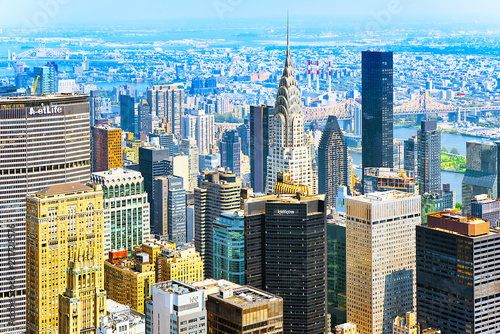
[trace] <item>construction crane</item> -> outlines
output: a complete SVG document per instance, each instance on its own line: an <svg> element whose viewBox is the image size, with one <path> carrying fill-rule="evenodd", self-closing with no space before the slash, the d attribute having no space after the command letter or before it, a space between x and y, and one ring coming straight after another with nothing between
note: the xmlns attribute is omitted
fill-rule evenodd
<svg viewBox="0 0 500 334"><path fill-rule="evenodd" d="M36 80L35 81L34 86L32 90L32 94L30 95L34 95L36 91L38 81L40 77L41 76L37 76Z"/></svg>

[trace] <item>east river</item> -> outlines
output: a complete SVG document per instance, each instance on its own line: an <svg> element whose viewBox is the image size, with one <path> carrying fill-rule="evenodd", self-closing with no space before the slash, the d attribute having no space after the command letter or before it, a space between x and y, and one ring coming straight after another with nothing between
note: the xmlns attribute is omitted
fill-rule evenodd
<svg viewBox="0 0 500 334"><path fill-rule="evenodd" d="M449 152L452 148L456 148L462 156L466 156L466 142L476 140L481 141L485 141L487 140L479 137L464 136L457 134L441 133L441 141L442 147L446 147ZM456 191L456 198L457 202L462 202L461 197L461 185L463 177L463 174L443 171L441 173L441 183L448 183L451 185L451 189ZM394 129L394 138L401 142L417 134L417 129L398 127ZM358 166L361 162L361 153L351 151L351 155L353 159L353 164ZM355 169L356 176L361 176L361 170Z"/></svg>

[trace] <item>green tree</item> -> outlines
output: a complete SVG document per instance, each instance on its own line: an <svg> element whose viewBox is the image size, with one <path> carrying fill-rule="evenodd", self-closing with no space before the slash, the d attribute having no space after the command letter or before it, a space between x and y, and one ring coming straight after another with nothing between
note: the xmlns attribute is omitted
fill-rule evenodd
<svg viewBox="0 0 500 334"><path fill-rule="evenodd" d="M446 147L442 147L441 152L446 153L448 153L448 151Z"/></svg>
<svg viewBox="0 0 500 334"><path fill-rule="evenodd" d="M451 153L451 154L458 155L459 153L458 149L454 148L452 148Z"/></svg>
<svg viewBox="0 0 500 334"><path fill-rule="evenodd" d="M462 204L457 202L455 207L456 207L457 210L461 210L462 208Z"/></svg>

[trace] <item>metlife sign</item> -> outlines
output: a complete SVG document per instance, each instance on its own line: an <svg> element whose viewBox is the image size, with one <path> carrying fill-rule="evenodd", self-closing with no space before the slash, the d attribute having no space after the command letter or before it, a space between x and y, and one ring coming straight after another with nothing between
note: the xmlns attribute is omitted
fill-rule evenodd
<svg viewBox="0 0 500 334"><path fill-rule="evenodd" d="M56 114L60 114L63 112L63 108L59 106L43 106L41 107L35 108L31 107L29 110L29 115L41 115Z"/></svg>

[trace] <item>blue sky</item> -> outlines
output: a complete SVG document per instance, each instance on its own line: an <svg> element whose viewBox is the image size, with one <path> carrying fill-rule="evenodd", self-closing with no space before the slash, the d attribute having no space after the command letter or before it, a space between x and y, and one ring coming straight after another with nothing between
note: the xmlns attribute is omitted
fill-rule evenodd
<svg viewBox="0 0 500 334"><path fill-rule="evenodd" d="M400 22L409 22L413 20L424 20L432 22L441 22L442 20L472 22L476 20L495 20L500 14L500 2L494 0L336 0L213 0L71 0L1 0L0 26L21 26L29 21L49 21L48 25L73 23L78 24L101 24L113 22L131 22L135 23L150 22L175 22L172 20L182 20L187 23L201 19L214 20L235 20L242 19L257 20L261 19L276 20L285 15L288 8L292 17L320 17L340 20L349 18L364 23L373 20L389 20L393 24Z"/></svg>

